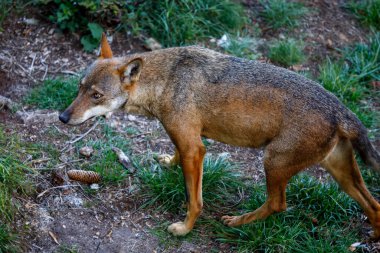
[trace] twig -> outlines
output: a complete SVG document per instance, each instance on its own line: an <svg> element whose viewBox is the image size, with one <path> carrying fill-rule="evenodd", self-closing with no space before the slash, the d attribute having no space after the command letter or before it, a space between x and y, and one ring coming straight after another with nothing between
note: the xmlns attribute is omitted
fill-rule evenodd
<svg viewBox="0 0 380 253"><path fill-rule="evenodd" d="M55 167L60 167L60 166L72 163L80 162L84 160L85 159L76 159L78 160L73 160L61 163L56 165Z"/></svg>
<svg viewBox="0 0 380 253"><path fill-rule="evenodd" d="M70 138L72 138L72 135L71 135L60 129L55 125L54 126L55 128L59 133L64 135Z"/></svg>
<svg viewBox="0 0 380 253"><path fill-rule="evenodd" d="M88 131L81 135L77 138L73 140L68 142L68 144L73 144L79 141L89 134L90 132L94 130L99 123L99 121L96 121L94 124Z"/></svg>
<svg viewBox="0 0 380 253"><path fill-rule="evenodd" d="M53 240L57 245L60 245L60 243L59 243L56 235L51 231L48 232L48 233Z"/></svg>
<svg viewBox="0 0 380 253"><path fill-rule="evenodd" d="M44 249L34 244L32 244L32 246L40 250L42 250Z"/></svg>
<svg viewBox="0 0 380 253"><path fill-rule="evenodd" d="M41 159L37 159L29 161L28 164L33 164L31 165L36 164L37 164L49 161L50 160L52 159L50 158L39 158Z"/></svg>
<svg viewBox="0 0 380 253"><path fill-rule="evenodd" d="M80 185L66 185L62 186L58 186L49 188L44 191L37 196L37 198L39 198L43 196L44 194L53 189L56 189L70 187L80 187Z"/></svg>
<svg viewBox="0 0 380 253"><path fill-rule="evenodd" d="M46 67L45 70L44 74L42 78L42 81L44 81L48 72L48 65L44 66Z"/></svg>
<svg viewBox="0 0 380 253"><path fill-rule="evenodd" d="M80 76L81 75L73 71L67 70L62 70L61 73L66 74L68 74L76 76Z"/></svg>
<svg viewBox="0 0 380 253"><path fill-rule="evenodd" d="M35 59L37 55L38 54L34 54L31 65L29 68L29 75L31 75L33 71Z"/></svg>
<svg viewBox="0 0 380 253"><path fill-rule="evenodd" d="M101 242L99 242L96 249L95 253L97 253L99 249Z"/></svg>
<svg viewBox="0 0 380 253"><path fill-rule="evenodd" d="M146 135L152 134L151 130L150 132L149 130L148 132L137 134L129 136L129 138L136 138L141 136Z"/></svg>

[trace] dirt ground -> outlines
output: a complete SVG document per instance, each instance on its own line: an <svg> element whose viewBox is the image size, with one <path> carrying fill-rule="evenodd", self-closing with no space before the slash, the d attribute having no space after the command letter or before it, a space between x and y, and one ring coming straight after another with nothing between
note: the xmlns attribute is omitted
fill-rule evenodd
<svg viewBox="0 0 380 253"><path fill-rule="evenodd" d="M205 234L200 240L176 240L172 243L163 242L162 238L152 233L152 229L160 225L165 220L174 222L183 216L138 209L141 203L134 191L135 180L132 176L121 187L107 186L99 189L97 196L85 194L82 186L68 181L64 173L69 169L78 168L77 163L83 161L73 161L71 157L76 152L74 146L66 143L87 131L95 122L91 121L79 127L68 127L55 120L49 123L39 122L23 122L21 118L7 110L0 110L0 121L5 127L4 132L17 134L25 142L40 143L49 143L61 151L60 162L53 172L43 173L36 179L37 194L29 198L20 200L21 210L16 226L30 228L31 233L23 235L23 245L25 252L64 252L65 247L70 249L74 244L79 252L211 252L232 252L231 248L227 245L216 242ZM31 88L41 83L43 79L64 75L74 75L80 72L97 57L95 53L85 53L81 48L78 35L60 33L54 26L39 19L34 9L19 16L9 16L3 26L4 30L0 34L0 95L8 97L17 102L21 101ZM333 57L340 54L336 49L356 42L365 41L368 31L357 23L355 19L341 7L342 1L311 0L303 2L314 11L305 18L300 27L287 35L284 29L274 32L266 27L261 20L257 20L263 32L263 38L268 40L282 36L302 37L307 44L305 51L310 57L302 67L309 70L315 75L318 71L318 65L328 56ZM170 153L174 150L169 139L158 122L117 112L107 123L117 130L122 127L136 127L141 134L131 138L133 148L132 153L137 155L148 152L163 153ZM216 154L226 152L231 153L231 159L240 163L245 176L255 182L264 179L262 164L262 151L232 147L213 141L207 152ZM123 33L113 33L111 45L116 56L144 50L142 39L130 37ZM257 1L245 0L243 2L249 12L255 13L261 8ZM316 167L308 171L322 180L326 175L320 168ZM34 163L35 170L42 170L48 162L42 159ZM100 129L96 128L85 138L100 135ZM25 106L22 110L29 112L35 109Z"/></svg>

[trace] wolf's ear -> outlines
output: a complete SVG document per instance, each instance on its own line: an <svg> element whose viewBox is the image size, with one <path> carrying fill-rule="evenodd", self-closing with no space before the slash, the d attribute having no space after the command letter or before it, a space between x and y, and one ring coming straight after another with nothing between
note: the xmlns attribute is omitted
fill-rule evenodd
<svg viewBox="0 0 380 253"><path fill-rule="evenodd" d="M99 58L102 59L112 58L113 56L113 54L109 44L107 40L107 38L104 32L102 33L100 49Z"/></svg>
<svg viewBox="0 0 380 253"><path fill-rule="evenodd" d="M143 60L140 58L136 58L126 63L128 64L124 64L117 69L119 73L121 80L122 84L126 85L130 85L138 81L143 65Z"/></svg>

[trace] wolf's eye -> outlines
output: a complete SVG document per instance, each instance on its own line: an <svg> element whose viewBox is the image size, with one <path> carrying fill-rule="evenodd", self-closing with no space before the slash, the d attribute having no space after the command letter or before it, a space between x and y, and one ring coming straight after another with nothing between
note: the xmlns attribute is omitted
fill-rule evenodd
<svg viewBox="0 0 380 253"><path fill-rule="evenodd" d="M98 99L102 97L103 96L99 93L95 93L91 96L95 99Z"/></svg>

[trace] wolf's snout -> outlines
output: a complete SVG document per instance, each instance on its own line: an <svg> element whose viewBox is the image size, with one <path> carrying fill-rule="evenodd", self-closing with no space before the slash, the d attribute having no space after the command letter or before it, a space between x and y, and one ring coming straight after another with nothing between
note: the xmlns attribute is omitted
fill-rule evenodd
<svg viewBox="0 0 380 253"><path fill-rule="evenodd" d="M65 123L65 124L69 122L70 118L70 114L67 110L65 111L59 115L59 120L64 123Z"/></svg>

